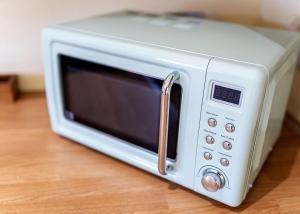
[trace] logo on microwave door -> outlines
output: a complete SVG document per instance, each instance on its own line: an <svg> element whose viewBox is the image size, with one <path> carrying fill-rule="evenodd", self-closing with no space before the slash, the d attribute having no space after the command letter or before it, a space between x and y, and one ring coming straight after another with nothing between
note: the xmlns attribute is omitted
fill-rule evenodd
<svg viewBox="0 0 300 214"><path fill-rule="evenodd" d="M75 116L73 112L69 111L65 111L64 114L66 118L73 121L75 118Z"/></svg>

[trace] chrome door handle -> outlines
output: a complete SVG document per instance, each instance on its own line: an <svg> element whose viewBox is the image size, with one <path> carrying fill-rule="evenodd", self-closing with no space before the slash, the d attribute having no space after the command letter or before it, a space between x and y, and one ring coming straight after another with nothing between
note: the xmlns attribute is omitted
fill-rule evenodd
<svg viewBox="0 0 300 214"><path fill-rule="evenodd" d="M159 136L158 157L158 170L160 174L165 175L167 174L166 171L167 147L168 139L169 113L170 99L171 89L175 81L179 79L180 75L177 71L175 71L173 72L167 76L163 83L161 91L161 95L160 114L160 123Z"/></svg>

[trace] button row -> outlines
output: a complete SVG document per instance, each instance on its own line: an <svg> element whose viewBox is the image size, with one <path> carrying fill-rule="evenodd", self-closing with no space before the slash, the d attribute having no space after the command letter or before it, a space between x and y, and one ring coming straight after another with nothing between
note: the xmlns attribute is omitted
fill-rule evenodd
<svg viewBox="0 0 300 214"><path fill-rule="evenodd" d="M235 127L234 124L230 123L227 123L225 126L225 130L229 133L233 133L235 131ZM217 120L214 118L209 118L207 122L208 124L208 126L212 127L216 127L217 125Z"/></svg>
<svg viewBox="0 0 300 214"><path fill-rule="evenodd" d="M224 141L222 145L225 150L231 150L232 148L232 144L229 142L228 141ZM209 135L207 135L205 139L206 141L206 143L211 144L213 144L215 141L213 137Z"/></svg>
<svg viewBox="0 0 300 214"><path fill-rule="evenodd" d="M229 160L225 158L221 158L220 160L220 164L225 167L229 166ZM203 156L205 160L212 160L213 157L211 153L207 152L204 152Z"/></svg>

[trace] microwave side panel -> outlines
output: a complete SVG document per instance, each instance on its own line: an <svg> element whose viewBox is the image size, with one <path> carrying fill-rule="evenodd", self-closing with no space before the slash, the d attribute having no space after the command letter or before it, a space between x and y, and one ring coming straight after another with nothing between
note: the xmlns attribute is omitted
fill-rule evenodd
<svg viewBox="0 0 300 214"><path fill-rule="evenodd" d="M297 65L297 60L299 55L300 45L300 35L292 32L278 32L274 30L259 29L260 32L273 39L284 46L285 51L275 68L274 67L270 78L263 110L262 117L258 131L255 148L254 156L252 166L252 172L250 178L250 186L254 183L255 179L267 158L280 134L286 110L295 70Z"/></svg>
<svg viewBox="0 0 300 214"><path fill-rule="evenodd" d="M262 116L261 123L258 132L255 148L254 156L252 166L252 172L250 178L250 186L254 183L255 179L267 158L277 140L280 135L281 130L286 110L290 92L294 75L295 69L297 62L298 51L294 51L287 59L282 65L275 73L270 81L268 88L263 111Z"/></svg>
<svg viewBox="0 0 300 214"><path fill-rule="evenodd" d="M268 73L264 67L232 61L214 58L209 64L208 69L203 101L199 134L198 152L196 166L195 185L194 190L231 206L238 206L245 198L244 192L248 184L247 182L250 171L250 166L257 126L260 118L261 108L265 95L266 87L268 80ZM225 183L224 187L215 192L209 192L201 185L201 181L207 169L213 169L221 173L225 179ZM224 95L229 93L233 92L240 98L238 102L233 102L230 96ZM226 130L227 124L233 124L235 129L231 132ZM210 126L208 120L212 118L216 120L216 126ZM214 138L213 143L206 141L207 135ZM225 142L229 142L232 147L228 150L224 145ZM205 153L211 153L211 159L205 159Z"/></svg>

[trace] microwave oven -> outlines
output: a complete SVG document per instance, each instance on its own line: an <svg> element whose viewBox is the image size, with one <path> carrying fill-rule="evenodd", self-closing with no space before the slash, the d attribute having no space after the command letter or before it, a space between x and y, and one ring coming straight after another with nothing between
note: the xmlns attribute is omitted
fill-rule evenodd
<svg viewBox="0 0 300 214"><path fill-rule="evenodd" d="M43 54L44 58L46 91L50 117L53 130L60 135L173 182L230 206L238 206L244 199L280 133L299 50L299 34L279 30L251 27L234 24L191 18L168 15L157 15L135 12L120 12L51 26L43 30Z"/></svg>

